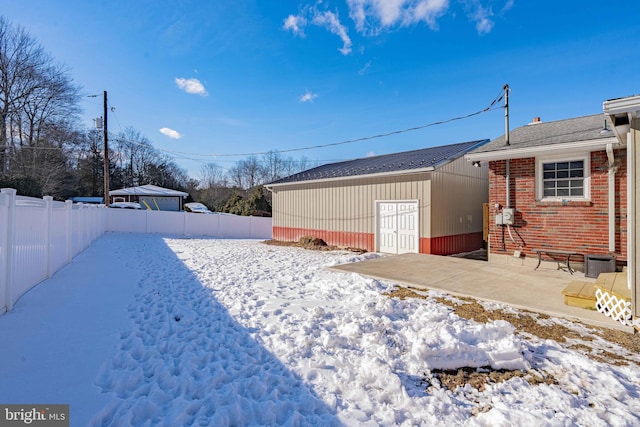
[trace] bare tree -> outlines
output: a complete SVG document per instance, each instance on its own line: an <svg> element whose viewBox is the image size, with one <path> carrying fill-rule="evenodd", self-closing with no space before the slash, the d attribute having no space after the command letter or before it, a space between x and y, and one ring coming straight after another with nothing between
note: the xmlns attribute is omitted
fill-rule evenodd
<svg viewBox="0 0 640 427"><path fill-rule="evenodd" d="M187 187L189 179L185 171L180 168L170 157L162 154L154 147L147 138L134 128L128 126L124 131L119 133L114 139L114 159L117 167L114 172L117 178L117 182L123 186L128 187L150 184L177 189L182 189Z"/></svg>
<svg viewBox="0 0 640 427"><path fill-rule="evenodd" d="M103 138L100 132L96 130L91 130L86 133L81 145L78 148L76 155L77 159L76 170L77 181L76 188L78 195L91 196L102 196L104 192L103 181L104 168L103 167L104 157L102 152L103 148Z"/></svg>
<svg viewBox="0 0 640 427"><path fill-rule="evenodd" d="M23 28L12 25L5 17L0 17L0 172L7 173L10 165L8 155L15 147L18 140L24 144L24 138L30 139L37 137L42 121L59 105L51 105L61 90L64 94L68 89L68 80L61 79L62 71L53 65L53 60L33 38Z"/></svg>
<svg viewBox="0 0 640 427"><path fill-rule="evenodd" d="M285 170L287 159L284 158L280 152L276 151L270 151L263 155L262 172L263 177L263 181L268 183L283 177Z"/></svg>
<svg viewBox="0 0 640 427"><path fill-rule="evenodd" d="M200 174L201 179L199 184L198 197L198 201L199 201L205 204L211 209L215 209L223 204L228 193L228 181L224 171L220 166L214 163L207 163L201 167Z"/></svg>
<svg viewBox="0 0 640 427"><path fill-rule="evenodd" d="M200 187L204 189L226 186L227 182L224 171L220 166L215 163L207 163L201 167L200 172Z"/></svg>
<svg viewBox="0 0 640 427"><path fill-rule="evenodd" d="M263 168L260 162L256 156L250 156L245 160L240 161L240 168L242 172L244 179L246 189L250 189L261 183L261 177Z"/></svg>
<svg viewBox="0 0 640 427"><path fill-rule="evenodd" d="M311 162L305 157L295 161L292 157L285 157L280 153L276 151L271 151L263 156L263 173L264 183L271 182L291 175L307 169L310 167Z"/></svg>
<svg viewBox="0 0 640 427"><path fill-rule="evenodd" d="M116 162L121 171L122 175L123 185L129 187L147 184L149 179L148 169L149 165L156 163L159 159L158 153L152 146L148 139L138 131L132 127L128 127L118 134L115 139Z"/></svg>
<svg viewBox="0 0 640 427"><path fill-rule="evenodd" d="M0 175L26 177L36 181L45 193L63 199L73 188L73 164L69 161L74 144L80 143L80 132L74 129L78 111L79 89L73 84L64 67L56 64L37 42L23 28L14 26L4 17L0 17Z"/></svg>
<svg viewBox="0 0 640 427"><path fill-rule="evenodd" d="M262 165L256 156L250 156L243 160L238 161L233 167L229 169L228 174L229 180L231 184L240 189L250 189L261 183L263 171L263 167Z"/></svg>
<svg viewBox="0 0 640 427"><path fill-rule="evenodd" d="M230 168L228 173L227 171L227 175L229 178L229 183L234 187L241 189L245 188L244 174L240 162L236 162L236 164Z"/></svg>

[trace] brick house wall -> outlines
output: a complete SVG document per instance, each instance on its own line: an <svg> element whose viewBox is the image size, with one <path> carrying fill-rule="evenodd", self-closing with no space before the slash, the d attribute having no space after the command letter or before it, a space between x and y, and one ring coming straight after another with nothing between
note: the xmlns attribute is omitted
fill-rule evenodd
<svg viewBox="0 0 640 427"><path fill-rule="evenodd" d="M515 222L511 229L511 234L516 242L512 241L505 226L503 244L503 227L495 224L495 215L500 212L494 205L506 206L506 160L491 161L489 165L489 205L490 209L489 228L490 250L492 254L503 255L512 255L515 250L520 250L526 258L537 258L532 249L542 247L549 247L562 250L573 250L585 254L609 254L608 161L606 151L599 151L590 153L590 201L536 201L535 158L512 159L510 165L511 184L510 189L511 207L516 209ZM613 151L618 168L615 177L615 253L618 263L626 264L627 250L627 173L626 148ZM582 262L581 256L575 261Z"/></svg>

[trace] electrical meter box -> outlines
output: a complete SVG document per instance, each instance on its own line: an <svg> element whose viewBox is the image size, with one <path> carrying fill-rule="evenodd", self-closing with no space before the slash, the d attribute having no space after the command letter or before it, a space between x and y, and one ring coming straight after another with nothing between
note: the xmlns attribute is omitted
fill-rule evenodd
<svg viewBox="0 0 640 427"><path fill-rule="evenodd" d="M515 209L511 208L503 208L502 213L502 224L505 225L513 225L515 220Z"/></svg>

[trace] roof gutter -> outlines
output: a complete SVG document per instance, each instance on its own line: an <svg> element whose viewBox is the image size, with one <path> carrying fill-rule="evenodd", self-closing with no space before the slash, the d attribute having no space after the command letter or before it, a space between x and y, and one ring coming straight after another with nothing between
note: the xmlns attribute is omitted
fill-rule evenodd
<svg viewBox="0 0 640 427"><path fill-rule="evenodd" d="M352 175L332 178L328 178L309 180L294 181L282 183L270 184L264 186L271 192L273 187L279 187L291 185L331 182L350 180L356 179L371 178L402 175L417 174L436 171L436 167L430 166L431 167L409 170L404 170L389 172L384 172L372 174Z"/></svg>
<svg viewBox="0 0 640 427"><path fill-rule="evenodd" d="M634 114L636 118L640 112L640 95L633 96L624 98L609 100L603 102L603 110L605 114L610 115L618 114L622 113L627 114L627 113Z"/></svg>
<svg viewBox="0 0 640 427"><path fill-rule="evenodd" d="M606 115L608 115L614 126L614 132L621 143L626 143L627 139L627 134L630 130L630 124L632 120L640 116L640 95L631 97L611 100L603 102L603 110Z"/></svg>
<svg viewBox="0 0 640 427"><path fill-rule="evenodd" d="M549 145L530 147L514 148L513 144L509 146L510 148L497 151L491 151L465 154L465 159L469 161L487 161L534 157L557 154L562 154L578 152L606 150L607 144L617 144L619 140L613 137L594 140L580 141L568 143L561 143Z"/></svg>

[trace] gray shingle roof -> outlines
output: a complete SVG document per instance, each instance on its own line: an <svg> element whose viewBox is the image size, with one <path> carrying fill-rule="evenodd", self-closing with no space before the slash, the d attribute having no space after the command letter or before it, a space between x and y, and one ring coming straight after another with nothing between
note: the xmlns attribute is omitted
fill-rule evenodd
<svg viewBox="0 0 640 427"><path fill-rule="evenodd" d="M386 173L416 170L430 168L437 168L451 161L463 156L475 148L490 141L486 139L410 151L350 160L322 165L272 182L267 185L281 184L317 180Z"/></svg>
<svg viewBox="0 0 640 427"><path fill-rule="evenodd" d="M176 190L169 189L149 184L136 187L132 187L109 191L109 196L136 196L154 196L159 197L163 196L180 197L187 197L188 193Z"/></svg>
<svg viewBox="0 0 640 427"><path fill-rule="evenodd" d="M603 113L586 116L550 122L540 122L519 127L509 131L509 139L510 145L505 145L505 136L503 135L496 139L473 150L474 154L509 150L574 142L595 140L613 136L613 133L601 134L606 120L608 130L613 129L613 125Z"/></svg>

